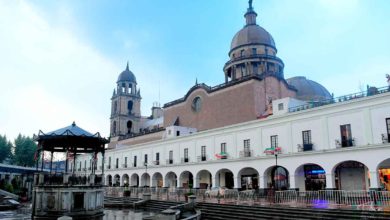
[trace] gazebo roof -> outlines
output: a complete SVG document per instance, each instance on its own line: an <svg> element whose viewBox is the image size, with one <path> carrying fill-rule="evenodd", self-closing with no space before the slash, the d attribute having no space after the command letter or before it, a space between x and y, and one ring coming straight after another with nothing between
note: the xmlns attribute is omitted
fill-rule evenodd
<svg viewBox="0 0 390 220"><path fill-rule="evenodd" d="M72 151L76 151L82 153L95 152L99 152L104 151L104 145L110 141L100 136L99 132L93 134L79 127L73 121L72 125L56 130L51 132L45 133L40 130L38 135L34 135L34 140L38 142L38 150L45 150L57 152L63 152L67 150Z"/></svg>

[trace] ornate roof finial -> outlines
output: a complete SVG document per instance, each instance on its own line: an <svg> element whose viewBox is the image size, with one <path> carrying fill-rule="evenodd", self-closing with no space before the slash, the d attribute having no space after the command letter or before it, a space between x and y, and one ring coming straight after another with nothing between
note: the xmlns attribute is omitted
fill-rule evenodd
<svg viewBox="0 0 390 220"><path fill-rule="evenodd" d="M75 121L73 121L72 126L73 127L77 126L76 125Z"/></svg>
<svg viewBox="0 0 390 220"><path fill-rule="evenodd" d="M129 61L127 61L126 71L129 71Z"/></svg>
<svg viewBox="0 0 390 220"><path fill-rule="evenodd" d="M198 81L196 77L196 80L195 85L198 85Z"/></svg>
<svg viewBox="0 0 390 220"><path fill-rule="evenodd" d="M247 11L244 16L246 19L246 25L255 25L256 23L256 19L257 13L254 11L252 3L253 3L253 0L249 0L248 2L249 6L247 10Z"/></svg>

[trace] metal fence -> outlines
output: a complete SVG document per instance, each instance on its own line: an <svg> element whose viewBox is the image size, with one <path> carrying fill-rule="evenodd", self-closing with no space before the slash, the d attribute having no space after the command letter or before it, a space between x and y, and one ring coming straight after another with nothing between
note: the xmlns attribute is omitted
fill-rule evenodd
<svg viewBox="0 0 390 220"><path fill-rule="evenodd" d="M275 204L293 207L333 208L349 208L369 210L381 210L390 208L390 191L355 191L333 190L307 191L301 191L289 190L283 191L261 190L249 190L241 191L234 189L220 190L194 189L172 188L159 188L113 187L106 187L105 195L114 197L129 196L135 198L142 198L144 193L150 193L152 199L159 200L182 202L186 202L189 195L195 195L198 202L205 202L227 204L252 205L268 205Z"/></svg>

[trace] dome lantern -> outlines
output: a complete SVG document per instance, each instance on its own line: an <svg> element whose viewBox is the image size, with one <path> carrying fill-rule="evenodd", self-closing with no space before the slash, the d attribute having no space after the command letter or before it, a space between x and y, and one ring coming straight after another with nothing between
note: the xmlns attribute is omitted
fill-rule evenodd
<svg viewBox="0 0 390 220"><path fill-rule="evenodd" d="M249 6L245 15L244 16L246 19L246 25L254 25L256 24L256 20L257 14L254 10L252 6L252 0L249 0Z"/></svg>
<svg viewBox="0 0 390 220"><path fill-rule="evenodd" d="M118 77L117 83L123 82L127 82L138 83L136 82L136 78L135 76L129 69L129 64L127 61L127 65L126 68Z"/></svg>

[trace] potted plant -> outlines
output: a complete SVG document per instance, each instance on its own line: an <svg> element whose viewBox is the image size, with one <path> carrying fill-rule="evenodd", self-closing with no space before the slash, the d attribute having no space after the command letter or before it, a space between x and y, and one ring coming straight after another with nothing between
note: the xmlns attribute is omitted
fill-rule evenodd
<svg viewBox="0 0 390 220"><path fill-rule="evenodd" d="M185 201L188 202L188 197L192 195L194 195L194 194L190 188L190 191L184 194L185 198Z"/></svg>

